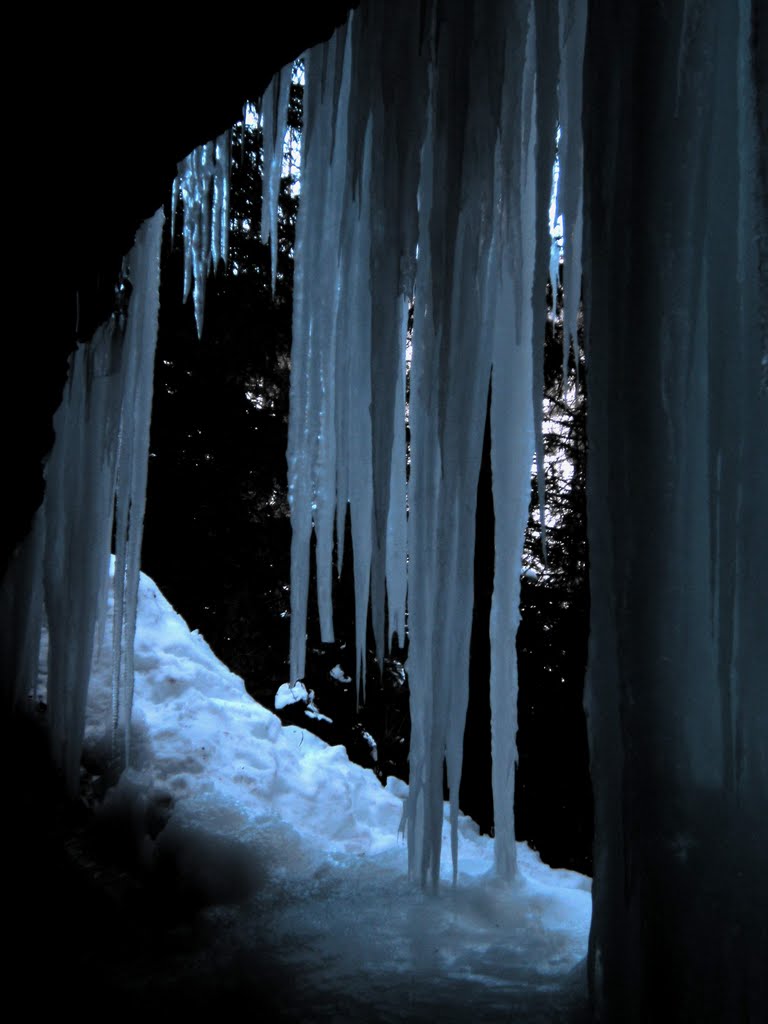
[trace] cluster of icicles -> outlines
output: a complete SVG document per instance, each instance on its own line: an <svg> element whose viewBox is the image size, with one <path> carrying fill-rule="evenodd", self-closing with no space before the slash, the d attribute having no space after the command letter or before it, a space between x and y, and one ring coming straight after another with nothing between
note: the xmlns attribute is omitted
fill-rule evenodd
<svg viewBox="0 0 768 1024"><path fill-rule="evenodd" d="M221 261L227 263L229 244L229 200L230 132L226 131L216 139L196 148L180 163L172 191L171 214L171 235L175 238L175 225L179 197L182 202L184 248L184 301L192 294L198 335L202 335L206 282L210 270L215 271Z"/></svg>
<svg viewBox="0 0 768 1024"><path fill-rule="evenodd" d="M202 336L206 285L209 273L216 270L221 262L227 264L229 247L230 199L231 132L227 130L216 139L196 148L178 166L178 173L173 185L171 201L171 236L175 238L176 218L180 199L183 219L184 269L183 295L185 302L192 294L198 335ZM263 205L260 237L264 244L271 243L272 290L276 283L278 205L285 133L292 69L288 64L272 80L261 99L260 113L263 130Z"/></svg>
<svg viewBox="0 0 768 1024"><path fill-rule="evenodd" d="M440 870L444 765L450 793L454 874L472 617L476 495L490 390L496 552L491 630L493 783L497 871L506 879L516 872L513 807L517 717L516 638L521 557L529 501L531 455L541 453L542 323L551 244L548 226L556 131L560 130L560 206L568 255L565 285L565 337L575 339L581 266L581 76L586 5L568 0L550 6L530 2L426 3L420 20L409 3L369 0L327 43L306 53L300 211L295 248L294 309L288 462L291 517L291 681L304 677L311 533L316 539L316 577L322 641L333 641L332 579L342 566L347 514L354 550L357 693L364 697L368 609L380 664L394 636L403 644L408 630L411 707L410 791L405 818L411 872L426 884L437 884ZM222 216L209 184L219 166L206 148L186 161L179 178L185 206L195 205L185 224L186 263L193 268L196 311L208 263L218 259L205 220ZM278 195L291 72L284 67L263 96L264 174L261 238L270 241L275 282ZM412 319L409 401L406 406L406 367L409 315Z"/></svg>
<svg viewBox="0 0 768 1024"><path fill-rule="evenodd" d="M565 286L566 338L576 336L581 257L581 74L586 5L564 0L557 6L524 2L426 3L420 21L409 2L372 2L355 12L348 25L306 56L300 214L297 227L288 465L292 526L291 679L304 676L311 532L315 534L318 601L323 642L333 640L332 573L341 569L346 515L350 517L354 562L358 690L365 686L366 630L369 608L379 661L395 634L402 644L408 622L411 711L410 788L404 819L411 872L425 884L437 885L440 870L444 766L450 794L453 867L456 874L456 829L468 682L477 486L490 389L495 540L491 694L496 863L501 878L515 874L513 805L517 718L516 636L522 547L529 503L531 455L540 444L541 342L550 249L548 218L557 125L561 127L561 212L568 255ZM284 119L287 101L284 77L273 83L269 97L270 116ZM409 401L406 409L406 351L409 309L413 316ZM263 221L274 239L276 191L270 186ZM411 429L407 468L406 416Z"/></svg>
<svg viewBox="0 0 768 1024"><path fill-rule="evenodd" d="M62 768L69 791L77 792L88 688L93 657L105 633L111 547L115 544L113 647L112 753L118 770L128 761L134 673L133 656L147 473L159 291L160 248L164 217L160 210L142 225L122 271L131 286L129 304L118 293L114 314L72 356L67 384L53 423L56 440L45 470L45 499L21 548L16 554L0 590L0 657L4 677L11 685L8 703L22 707L30 696L46 701L53 756ZM39 668L42 654L47 687L42 689Z"/></svg>

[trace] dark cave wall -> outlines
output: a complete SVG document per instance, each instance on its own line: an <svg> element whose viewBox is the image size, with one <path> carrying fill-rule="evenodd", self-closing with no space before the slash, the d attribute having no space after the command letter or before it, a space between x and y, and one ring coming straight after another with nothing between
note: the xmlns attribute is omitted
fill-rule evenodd
<svg viewBox="0 0 768 1024"><path fill-rule="evenodd" d="M19 81L9 131L14 143L10 215L13 256L13 297L17 320L7 344L6 373L3 377L3 436L7 439L4 481L6 521L0 549L0 577L16 545L24 537L44 492L43 464L53 441L52 417L60 401L69 354L77 340L87 340L111 312L118 270L139 225L168 199L177 164L194 147L221 133L239 117L245 100L258 98L276 70L311 46L328 38L356 4L350 0L327 0L323 3L295 3L274 30L258 20L235 19L225 7L190 24L175 7L171 16L133 10L117 24L112 16L57 12L33 24L31 14L21 20L14 37L24 74Z"/></svg>

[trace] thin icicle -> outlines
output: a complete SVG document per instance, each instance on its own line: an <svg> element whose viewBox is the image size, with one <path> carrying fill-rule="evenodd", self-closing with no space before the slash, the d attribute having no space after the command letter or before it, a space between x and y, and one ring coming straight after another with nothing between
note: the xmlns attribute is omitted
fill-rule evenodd
<svg viewBox="0 0 768 1024"><path fill-rule="evenodd" d="M404 647L406 638L405 631L407 579L406 574L407 552L406 439L405 433L406 419L405 399L406 377L405 352L409 303L404 297L401 301L400 325L397 335L399 346L396 356L399 372L394 395L392 419L392 440L390 462L389 503L386 528L386 587L388 606L387 633L387 645L391 642L393 634L397 635L399 646Z"/></svg>
<svg viewBox="0 0 768 1024"><path fill-rule="evenodd" d="M115 491L116 551L114 575L113 670L113 747L122 764L128 764L130 757L130 728L134 678L133 646L135 636L141 548L145 507L159 294L159 256L163 222L162 214L158 213L139 230L129 261L133 287L124 344L132 356L124 367L123 404L119 456Z"/></svg>
<svg viewBox="0 0 768 1024"><path fill-rule="evenodd" d="M370 208L363 197L358 217L351 213L346 222L348 248L341 268L349 285L345 290L343 330L348 339L346 346L349 358L345 371L344 391L348 408L347 422L349 433L346 446L349 460L349 491L351 532L354 555L354 581L356 628L356 684L358 701L364 698L366 675L367 623L373 550L373 515L372 427L371 420L372 384L370 366L371 324L371 306L370 283L367 265L357 254L367 251L369 243ZM364 162L371 166L371 140L369 132L363 154Z"/></svg>
<svg viewBox="0 0 768 1024"><path fill-rule="evenodd" d="M211 262L213 271L216 271L221 263L227 265L229 249L229 226L231 147L231 131L227 130L215 140L215 166L213 179L212 232Z"/></svg>
<svg viewBox="0 0 768 1024"><path fill-rule="evenodd" d="M560 56L559 49L552 47L552 38L558 39L559 13L557 0L537 0L530 8L529 52L527 60L533 79L534 102L531 124L536 140L535 156L536 222L542 223L550 200L549 189L554 162L557 115L557 92ZM538 414L534 421L536 467L539 505L539 518L542 558L546 566L547 560L546 487L542 416ZM533 229L523 244L534 244L536 256L532 295L535 303L545 295L548 257L551 241L544 237L543 232ZM539 317L534 317L531 326L534 333L532 340L533 353L532 399L536 406L540 405L544 387L544 353L540 338L542 328ZM555 304L557 282L553 282L553 300Z"/></svg>
<svg viewBox="0 0 768 1024"><path fill-rule="evenodd" d="M28 536L13 557L0 588L0 661L1 677L6 690L2 698L6 709L23 707L31 694L36 695L38 666L43 615L43 553L46 533L44 505L37 512Z"/></svg>
<svg viewBox="0 0 768 1024"><path fill-rule="evenodd" d="M263 148L262 198L260 237L263 244L271 240L271 285L273 295L275 290L277 267L278 216L280 185L283 157L283 148L287 127L292 67L289 63L273 78L264 93L261 104Z"/></svg>
<svg viewBox="0 0 768 1024"><path fill-rule="evenodd" d="M569 352L573 352L577 375L579 364L578 339L578 318L581 294L583 223L583 151L581 123L583 54L586 25L586 5L576 0L560 0L560 41L561 63L559 101L561 134L560 154L559 206L563 219L564 241L563 370L565 379Z"/></svg>

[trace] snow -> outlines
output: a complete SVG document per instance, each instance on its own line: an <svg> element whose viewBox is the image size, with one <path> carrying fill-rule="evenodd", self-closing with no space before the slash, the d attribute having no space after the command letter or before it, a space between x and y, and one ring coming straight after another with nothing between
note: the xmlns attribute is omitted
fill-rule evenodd
<svg viewBox="0 0 768 1024"><path fill-rule="evenodd" d="M149 578L141 574L136 631L133 762L107 794L100 814L132 819L146 865L172 863L174 874L206 897L210 943L206 961L217 964L218 984L225 986L231 958L251 963L254 975L263 976L266 962L289 970L298 982L271 991L288 1019L325 1019L326 1006L343 996L347 1019L421 1020L438 1010L442 1020L462 1020L470 1002L477 1019L509 1019L510 1007L525 1007L527 1020L552 1020L555 1008L573 1008L583 996L582 973L591 913L590 880L572 872L549 869L528 846L518 845L519 874L515 884L502 884L493 877L493 843L465 816L457 821L461 866L456 885L436 901L408 879L407 852L399 828L408 786L393 777L383 788L373 773L349 761L345 750L294 726L286 726L246 694L242 680L220 664L200 634L190 631ZM111 696L111 653L108 629L90 683L85 744L90 762L98 762L108 752ZM190 984L201 963L191 957L188 979L181 970L179 985ZM152 838L144 822L160 819L166 823ZM447 804L442 815L446 839L450 828Z"/></svg>
<svg viewBox="0 0 768 1024"><path fill-rule="evenodd" d="M276 694L274 704L276 710L280 710L292 704L302 702L306 703L309 699L309 694L304 684L299 681L293 684L287 683L281 684Z"/></svg>
<svg viewBox="0 0 768 1024"><path fill-rule="evenodd" d="M370 748L372 758L374 762L378 761L378 750L376 742L372 735L364 729L361 735Z"/></svg>
<svg viewBox="0 0 768 1024"><path fill-rule="evenodd" d="M281 710L290 705L300 703L306 704L304 714L312 719L325 721L332 724L333 720L319 711L315 703L315 695L313 690L307 690L303 683L297 682L293 684L285 683L280 686L275 697L274 704L276 710Z"/></svg>
<svg viewBox="0 0 768 1024"><path fill-rule="evenodd" d="M350 677L346 675L341 666L338 664L332 668L329 673L330 677L339 682L345 684L349 683L352 681Z"/></svg>
<svg viewBox="0 0 768 1024"><path fill-rule="evenodd" d="M297 682L293 684L285 683L279 687L275 697L274 704L276 710L281 710L293 704L305 703L306 707L303 713L308 717L313 719L327 722L332 724L333 720L319 711L315 703L315 694L313 690L307 690L303 683Z"/></svg>

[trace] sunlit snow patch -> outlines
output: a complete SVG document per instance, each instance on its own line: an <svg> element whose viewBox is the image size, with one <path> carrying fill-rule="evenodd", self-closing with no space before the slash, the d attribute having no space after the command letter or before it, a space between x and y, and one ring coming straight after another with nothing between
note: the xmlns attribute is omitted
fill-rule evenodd
<svg viewBox="0 0 768 1024"><path fill-rule="evenodd" d="M298 681L292 684L290 683L282 683L275 696L274 705L276 710L281 710L290 705L301 702L307 703L310 695L302 682Z"/></svg>
<svg viewBox="0 0 768 1024"><path fill-rule="evenodd" d="M345 684L351 683L351 677L345 674L345 673L339 664L332 668L329 673L330 677L339 682Z"/></svg>
<svg viewBox="0 0 768 1024"><path fill-rule="evenodd" d="M320 712L315 703L315 695L313 690L308 690L302 682L298 681L294 683L284 683L279 687L275 697L274 704L276 710L280 710L293 704L304 703L306 707L304 713L307 717L332 723L332 719Z"/></svg>

